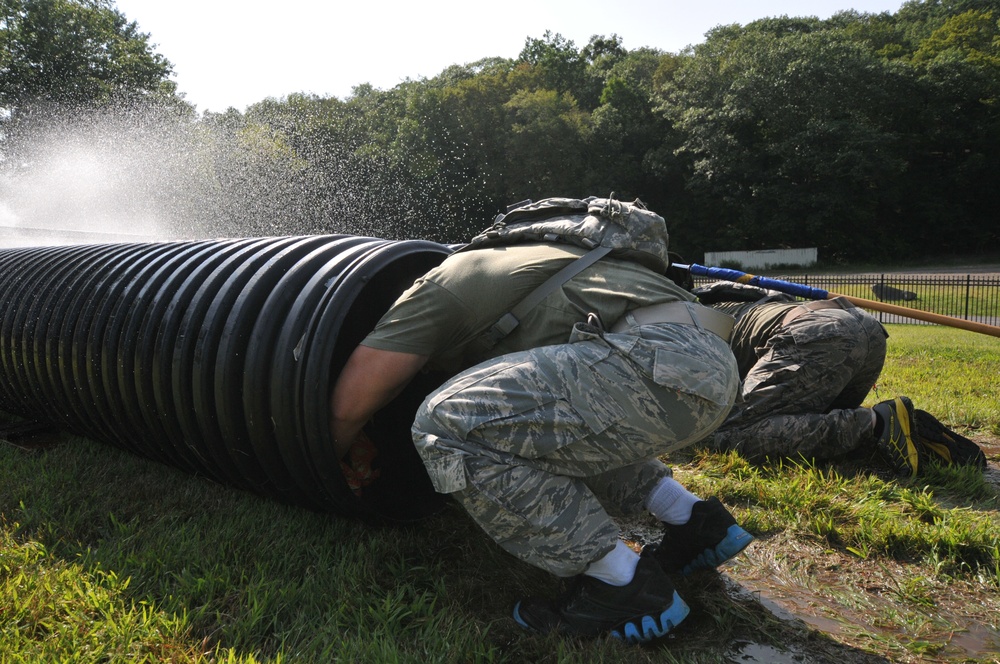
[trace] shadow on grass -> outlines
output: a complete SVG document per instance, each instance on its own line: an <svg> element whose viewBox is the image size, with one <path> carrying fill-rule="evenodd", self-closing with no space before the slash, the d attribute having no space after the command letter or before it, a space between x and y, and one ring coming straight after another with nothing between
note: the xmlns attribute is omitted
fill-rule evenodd
<svg viewBox="0 0 1000 664"><path fill-rule="evenodd" d="M696 662L755 661L799 661L853 663L887 660L841 643L797 621L778 618L753 596L714 572L676 580L693 613L671 636L647 647L629 647L610 639L580 640L526 634L510 618L511 605L524 594L558 594L560 581L511 557L490 542L456 505L409 527L375 527L303 510L219 485L90 440L72 438L60 445L32 451L0 444L0 523L20 541L39 541L53 560L81 566L83 575L109 571L130 581L120 589L122 605L141 605L184 621L187 651L212 657L230 652L236 662L280 658L301 661L372 661L390 659L455 662L480 661ZM136 646L123 642L123 653Z"/></svg>

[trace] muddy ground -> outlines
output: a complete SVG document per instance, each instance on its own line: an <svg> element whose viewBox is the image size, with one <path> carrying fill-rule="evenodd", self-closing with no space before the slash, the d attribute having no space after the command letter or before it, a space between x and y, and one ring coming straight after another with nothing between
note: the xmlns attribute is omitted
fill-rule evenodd
<svg viewBox="0 0 1000 664"><path fill-rule="evenodd" d="M850 554L781 534L774 537L757 539L743 554L728 565L723 576L730 596L747 598L782 621L785 641L779 646L750 642L736 645L730 654L732 662L759 663L814 662L848 664L867 664L875 662L1000 662L1000 593L997 588L968 581L946 581L926 577L918 566L887 559L862 560ZM1000 492L1000 436L976 436L990 460L984 477Z"/></svg>

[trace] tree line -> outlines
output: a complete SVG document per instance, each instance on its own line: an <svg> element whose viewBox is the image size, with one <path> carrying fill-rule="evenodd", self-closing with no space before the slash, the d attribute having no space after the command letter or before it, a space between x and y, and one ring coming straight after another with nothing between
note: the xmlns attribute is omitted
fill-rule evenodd
<svg viewBox="0 0 1000 664"><path fill-rule="evenodd" d="M301 94L263 100L243 110L199 114L176 93L169 62L110 0L0 0L0 164L13 178L31 163L31 141L60 117L79 124L111 118L135 132L148 124L184 137L181 180L158 183L153 194L175 208L178 219L203 218L215 233L236 236L345 231L394 239L421 238L456 244L478 232L509 203L548 196L610 195L643 201L667 219L674 249L696 261L704 251L816 246L823 262L885 260L948 254L965 255L1000 251L997 215L1000 199L1000 0L910 0L894 13L841 12L828 19L787 16L715 27L702 43L674 54L651 48L624 49L619 35L595 35L582 47L554 32L527 38L518 58L490 58L449 67L434 77L406 81L386 91L361 83L344 99Z"/></svg>

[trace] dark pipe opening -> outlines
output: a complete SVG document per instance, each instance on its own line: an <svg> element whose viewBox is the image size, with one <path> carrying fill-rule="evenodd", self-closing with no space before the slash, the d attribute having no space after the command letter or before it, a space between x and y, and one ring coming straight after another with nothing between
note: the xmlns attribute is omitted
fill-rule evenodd
<svg viewBox="0 0 1000 664"><path fill-rule="evenodd" d="M37 421L43 421L212 479L316 510L394 522L418 519L441 508L444 498L435 493L411 442L410 428L417 406L445 377L423 373L364 429L376 446L378 479L356 493L349 487L334 456L328 425L330 390L350 352L405 289L454 249L426 241L394 241L337 235L208 241L94 245L0 250L0 409Z"/></svg>

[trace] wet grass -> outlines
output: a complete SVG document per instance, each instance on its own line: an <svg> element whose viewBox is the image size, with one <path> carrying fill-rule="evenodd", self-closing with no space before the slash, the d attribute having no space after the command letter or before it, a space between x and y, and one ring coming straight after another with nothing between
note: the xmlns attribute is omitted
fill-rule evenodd
<svg viewBox="0 0 1000 664"><path fill-rule="evenodd" d="M730 570L732 577L770 598L793 598L788 609L799 618L830 632L823 620L836 620L838 637L845 643L901 662L931 654L940 658L950 654L957 661L994 661L1000 651L1000 572L998 492L978 471L940 466L914 481L897 481L870 469L877 464L861 457L835 466L818 467L813 464L786 464L765 468L751 467L736 455L724 457L701 453L678 469L683 481L706 494L714 493L737 509L744 526L759 536L754 551L736 562ZM986 630L978 640L960 648L953 643L955 633L967 633L971 626Z"/></svg>
<svg viewBox="0 0 1000 664"><path fill-rule="evenodd" d="M283 505L206 481L89 440L71 439L49 448L26 450L0 443L0 662L332 662L716 662L750 656L747 644L811 662L996 661L1000 650L1000 493L994 452L988 475L952 468L934 468L914 481L896 481L867 455L825 465L788 462L767 467L752 466L736 455L714 455L696 449L672 459L681 480L703 495L718 495L759 539L721 574L707 573L676 580L693 613L672 636L650 647L630 648L609 640L585 641L526 635L508 618L512 602L526 593L556 593L559 584L546 574L515 561L490 542L453 506L411 528L375 528ZM1000 425L995 377L1000 367L1000 340L943 328L892 325L888 363L874 399L902 393L943 420L961 426L974 438L994 441Z"/></svg>

